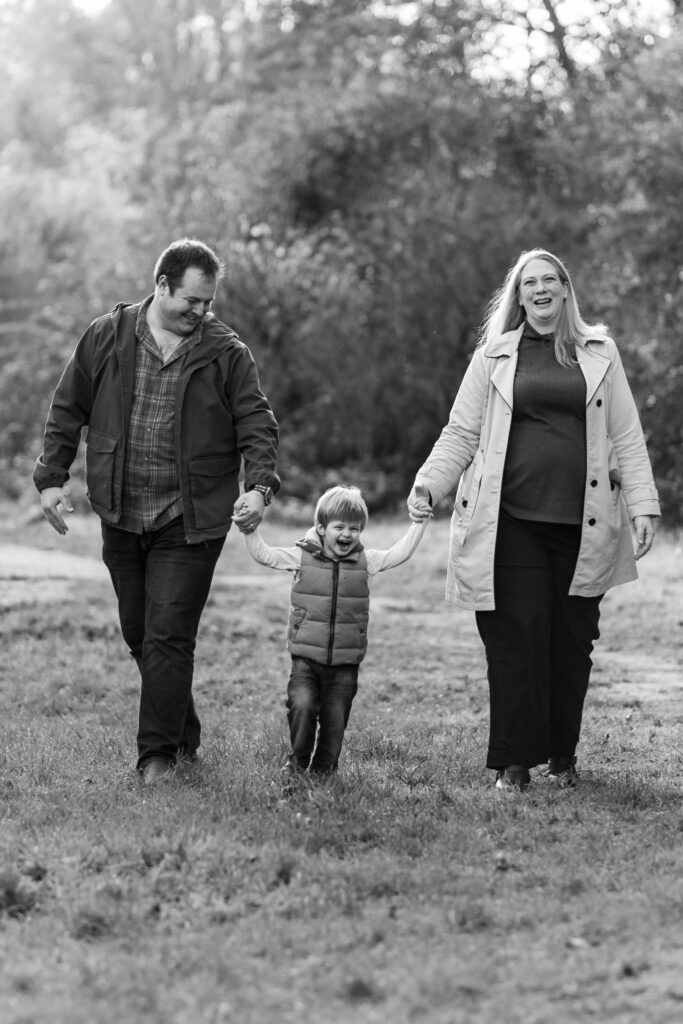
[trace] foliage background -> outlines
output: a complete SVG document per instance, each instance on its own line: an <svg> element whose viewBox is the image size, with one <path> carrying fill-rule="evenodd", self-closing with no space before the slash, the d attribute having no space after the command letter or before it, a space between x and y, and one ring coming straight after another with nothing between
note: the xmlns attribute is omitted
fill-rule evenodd
<svg viewBox="0 0 683 1024"><path fill-rule="evenodd" d="M683 111L681 99L683 38L678 4L555 0L425 0L415 3L344 0L112 0L90 15L72 0L5 0L0 6L0 385L0 483L7 498L27 496L49 398L64 360L87 322L122 298L133 301L151 290L154 258L173 236L196 235L218 248L228 264L215 309L250 344L282 430L281 470L285 495L309 499L329 477L359 481L374 508L389 507L403 496L444 421L473 346L486 304L520 250L541 245L556 251L569 263L587 320L606 320L620 345L643 419L668 522L683 519L681 379Z"/></svg>

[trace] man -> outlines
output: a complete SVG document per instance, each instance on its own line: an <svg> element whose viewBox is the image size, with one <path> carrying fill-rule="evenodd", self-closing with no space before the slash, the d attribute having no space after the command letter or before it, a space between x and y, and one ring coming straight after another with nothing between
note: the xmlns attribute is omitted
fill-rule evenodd
<svg viewBox="0 0 683 1024"><path fill-rule="evenodd" d="M184 239L172 243L160 256L154 269L155 293L134 306L122 303L87 327L57 385L47 420L43 452L36 464L34 478L48 522L62 535L68 529L60 510L73 511L64 487L77 451L82 428L86 425L86 479L89 501L102 522L103 556L117 595L122 633L141 673L137 767L146 785L170 777L178 758L193 760L200 741L200 725L192 697L194 651L199 622L236 503L240 502L239 525L257 526L280 483L275 471L278 436L277 422L261 389L253 357L234 332L209 312L223 268L218 256L201 241ZM245 493L239 497L238 475L244 459Z"/></svg>

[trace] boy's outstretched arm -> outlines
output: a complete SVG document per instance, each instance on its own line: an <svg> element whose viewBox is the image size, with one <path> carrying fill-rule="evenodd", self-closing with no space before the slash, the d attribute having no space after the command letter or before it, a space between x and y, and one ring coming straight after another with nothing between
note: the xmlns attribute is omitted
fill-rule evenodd
<svg viewBox="0 0 683 1024"><path fill-rule="evenodd" d="M243 535L250 555L255 561L269 568L292 571L298 569L301 564L301 549L297 547L272 547L265 543L257 528L248 532L244 531Z"/></svg>
<svg viewBox="0 0 683 1024"><path fill-rule="evenodd" d="M409 559L414 553L422 539L429 521L428 517L421 522L413 522L403 536L387 550L371 549L366 549L366 555L368 571L370 575L398 566Z"/></svg>

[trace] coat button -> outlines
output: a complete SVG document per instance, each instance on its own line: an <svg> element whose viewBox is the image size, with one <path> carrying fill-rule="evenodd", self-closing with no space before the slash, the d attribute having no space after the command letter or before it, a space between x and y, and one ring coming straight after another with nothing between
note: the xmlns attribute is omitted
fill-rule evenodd
<svg viewBox="0 0 683 1024"><path fill-rule="evenodd" d="M588 524L591 526L595 525L596 521L595 518L591 518L588 520Z"/></svg>
<svg viewBox="0 0 683 1024"><path fill-rule="evenodd" d="M592 487L596 487L597 485L597 480L594 479L590 481L590 486Z"/></svg>
<svg viewBox="0 0 683 1024"><path fill-rule="evenodd" d="M602 404L602 399L598 399L596 402L597 407L600 407Z"/></svg>
<svg viewBox="0 0 683 1024"><path fill-rule="evenodd" d="M468 503L467 499L464 499L462 503L463 507L467 507Z"/></svg>

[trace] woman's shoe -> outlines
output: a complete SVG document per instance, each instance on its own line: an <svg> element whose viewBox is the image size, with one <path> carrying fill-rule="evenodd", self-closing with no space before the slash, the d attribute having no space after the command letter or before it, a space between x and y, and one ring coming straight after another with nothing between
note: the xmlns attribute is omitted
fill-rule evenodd
<svg viewBox="0 0 683 1024"><path fill-rule="evenodd" d="M522 791L528 788L530 781L530 774L528 769L522 766L512 765L496 772L496 776L495 787L500 790L509 791Z"/></svg>
<svg viewBox="0 0 683 1024"><path fill-rule="evenodd" d="M574 789L578 787L578 775L574 759L559 759L550 758L548 764L548 769L544 773L544 777L558 788L565 789Z"/></svg>

